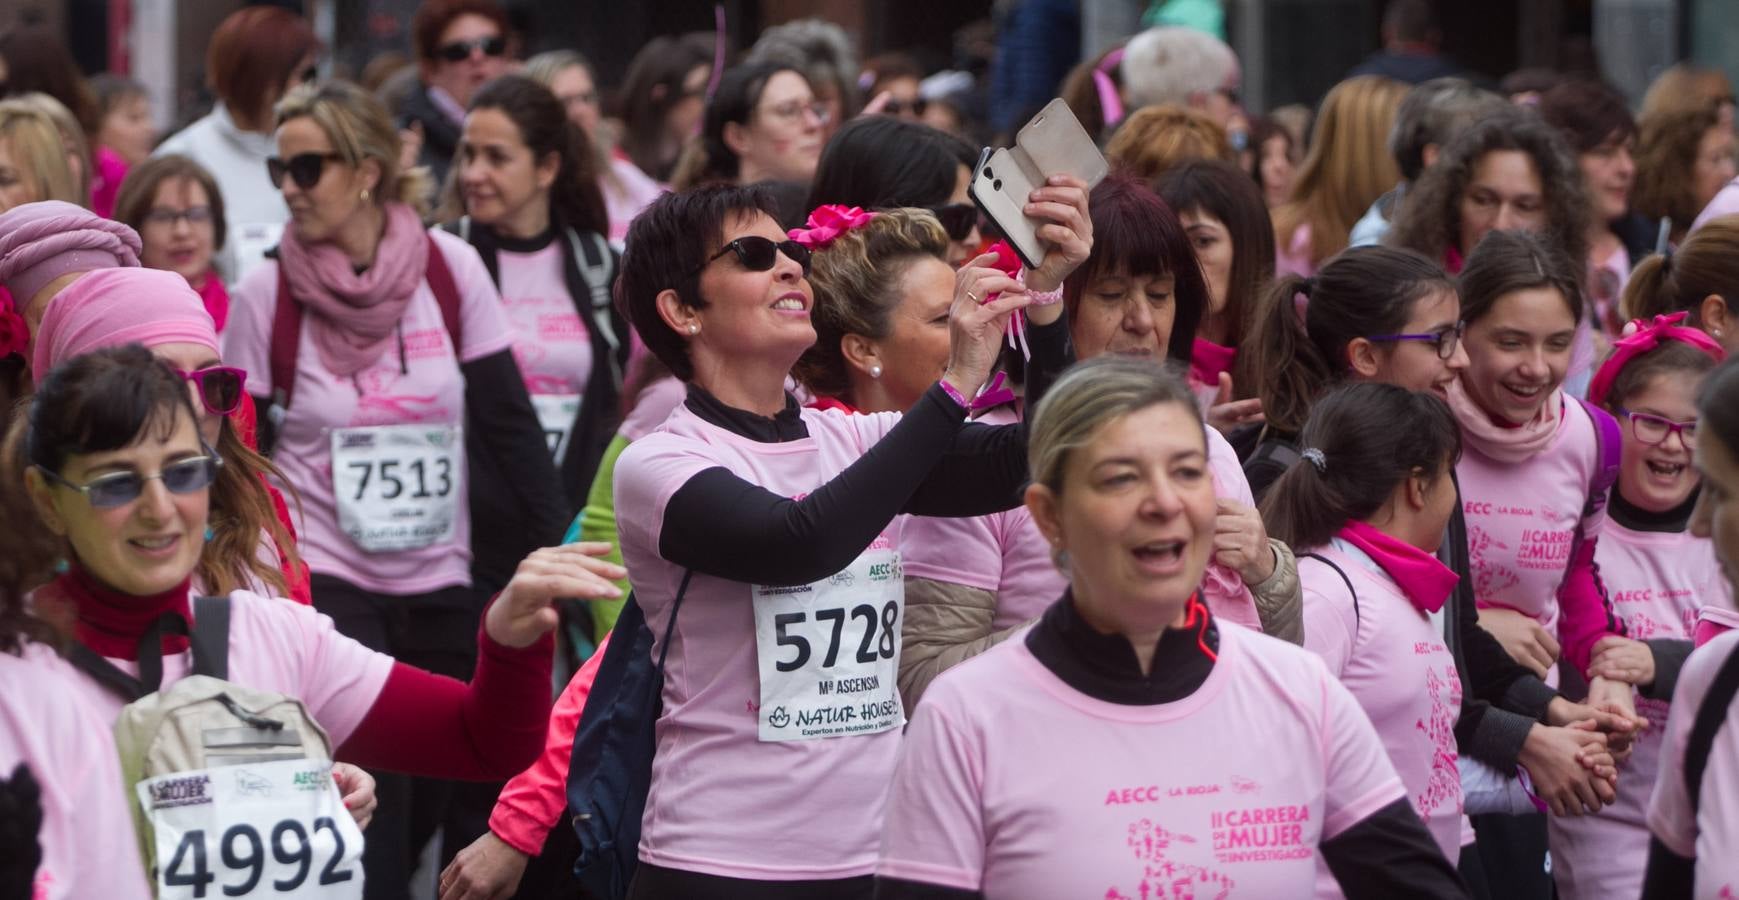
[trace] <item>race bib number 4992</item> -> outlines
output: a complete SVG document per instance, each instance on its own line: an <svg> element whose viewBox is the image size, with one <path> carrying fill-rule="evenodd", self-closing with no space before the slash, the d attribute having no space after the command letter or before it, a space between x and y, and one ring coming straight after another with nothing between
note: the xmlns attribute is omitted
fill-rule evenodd
<svg viewBox="0 0 1739 900"><path fill-rule="evenodd" d="M202 900L206 898L258 898L355 900L363 895L362 835L342 803L331 774L331 764L323 760L292 760L181 772L141 781L135 788L152 829L157 868L153 876L159 900Z"/></svg>
<svg viewBox="0 0 1739 900"><path fill-rule="evenodd" d="M904 717L896 682L903 611L903 573L897 551L873 547L845 569L822 581L800 586L755 586L753 590L760 686L759 740L786 741L878 733L903 725Z"/></svg>
<svg viewBox="0 0 1739 900"><path fill-rule="evenodd" d="M371 553L419 549L453 538L464 459L459 427L432 423L332 429L331 436L332 474L340 528L362 549Z"/></svg>

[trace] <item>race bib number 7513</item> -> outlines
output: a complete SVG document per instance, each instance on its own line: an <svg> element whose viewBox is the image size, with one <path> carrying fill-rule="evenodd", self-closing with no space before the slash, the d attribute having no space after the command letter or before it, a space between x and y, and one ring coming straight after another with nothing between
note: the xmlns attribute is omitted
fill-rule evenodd
<svg viewBox="0 0 1739 900"><path fill-rule="evenodd" d="M323 760L290 760L175 773L141 781L137 786L138 796L152 827L157 869L153 874L159 900L202 900L208 898L352 899L363 896L362 835L342 803L331 774L331 764Z"/></svg>

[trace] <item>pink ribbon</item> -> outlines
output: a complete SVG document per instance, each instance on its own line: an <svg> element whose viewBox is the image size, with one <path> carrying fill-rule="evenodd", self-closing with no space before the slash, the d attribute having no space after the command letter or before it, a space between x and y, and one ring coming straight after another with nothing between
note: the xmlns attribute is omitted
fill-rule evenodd
<svg viewBox="0 0 1739 900"><path fill-rule="evenodd" d="M1686 319L1688 312L1680 312L1669 315L1656 316L1650 324L1644 325L1641 319L1631 323L1635 330L1614 343L1612 352L1601 366L1590 384L1588 399L1597 405L1603 405L1618 376L1631 360L1658 347L1663 341L1674 340L1688 344L1702 351L1718 362L1724 359L1725 353L1721 346L1700 329L1685 327L1678 324Z"/></svg>
<svg viewBox="0 0 1739 900"><path fill-rule="evenodd" d="M0 287L0 359L15 354L22 355L29 343L29 330L26 322L18 313L14 302L10 294L4 287Z"/></svg>
<svg viewBox="0 0 1739 900"><path fill-rule="evenodd" d="M996 254L996 260L989 266L1015 280L1022 280L1022 268L1018 255L1006 242L998 240L986 252ZM1011 315L1005 332L1009 347L1020 351L1026 360L1030 360L1031 354L1025 333L1025 318L1022 311L1016 310ZM988 293L980 303L988 304L1000 296L1000 292Z"/></svg>
<svg viewBox="0 0 1739 900"><path fill-rule="evenodd" d="M999 371L995 375L992 381L981 388L980 393L969 403L969 409L974 411L992 408L1013 402L1017 399L1012 390L1006 386L1006 374Z"/></svg>
<svg viewBox="0 0 1739 900"><path fill-rule="evenodd" d="M829 204L816 208L809 216L805 228L790 229L787 237L811 250L815 250L826 247L840 236L864 225L877 215L857 207Z"/></svg>
<svg viewBox="0 0 1739 900"><path fill-rule="evenodd" d="M1121 63L1125 53L1125 48L1117 48L1108 54L1093 71L1092 75L1101 107L1103 121L1106 126L1112 126L1121 121L1124 115L1124 109L1119 92L1109 73Z"/></svg>

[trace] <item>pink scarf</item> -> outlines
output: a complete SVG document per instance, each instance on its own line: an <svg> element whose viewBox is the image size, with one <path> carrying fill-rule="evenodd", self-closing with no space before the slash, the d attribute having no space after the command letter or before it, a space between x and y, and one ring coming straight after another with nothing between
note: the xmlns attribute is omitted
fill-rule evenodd
<svg viewBox="0 0 1739 900"><path fill-rule="evenodd" d="M195 288L211 318L216 329L220 334L225 328L230 305L230 298L222 281L214 269L207 272L203 281Z"/></svg>
<svg viewBox="0 0 1739 900"><path fill-rule="evenodd" d="M334 376L348 377L372 365L386 352L415 290L425 279L429 239L416 212L406 204L390 203L385 206L385 227L371 267L358 275L346 253L333 243L306 244L300 241L293 222L286 227L279 249L279 261L293 297L311 311L311 335L322 363Z"/></svg>
<svg viewBox="0 0 1739 900"><path fill-rule="evenodd" d="M1237 348L1216 344L1198 337L1193 340L1190 376L1196 383L1211 386L1218 386L1218 376L1223 372L1230 371L1236 359Z"/></svg>
<svg viewBox="0 0 1739 900"><path fill-rule="evenodd" d="M1464 441L1485 456L1501 463L1518 464L1527 461L1546 449L1557 434L1564 402L1561 388L1553 391L1532 421L1513 427L1500 425L1467 394L1458 378L1447 386L1448 403L1462 429Z"/></svg>
<svg viewBox="0 0 1739 900"><path fill-rule="evenodd" d="M1436 556L1387 534L1364 522L1351 522L1335 535L1363 551L1387 573L1418 610L1428 614L1439 612L1460 577L1440 561Z"/></svg>

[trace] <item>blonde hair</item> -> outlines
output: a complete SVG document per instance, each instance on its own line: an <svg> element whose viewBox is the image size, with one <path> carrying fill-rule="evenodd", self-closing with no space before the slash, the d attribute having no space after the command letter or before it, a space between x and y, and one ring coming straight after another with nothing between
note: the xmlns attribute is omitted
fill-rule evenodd
<svg viewBox="0 0 1739 900"><path fill-rule="evenodd" d="M1206 453L1206 438L1198 405L1185 384L1156 361L1106 353L1071 367L1047 392L1029 418L1030 437L1028 455L1032 481L1061 495L1069 454L1090 444L1103 428L1131 414L1160 404L1176 404L1186 409L1199 430Z"/></svg>
<svg viewBox="0 0 1739 900"><path fill-rule="evenodd" d="M394 200L407 204L426 217L434 190L434 181L423 166L400 172L400 138L386 109L372 94L349 82L334 80L305 84L291 91L275 106L275 120L278 127L295 118L309 117L324 131L337 154L349 165L356 166L367 160L375 160L381 171L380 187L373 193L376 204Z"/></svg>
<svg viewBox="0 0 1739 900"><path fill-rule="evenodd" d="M1206 113L1180 106L1168 104L1143 108L1130 115L1113 135L1106 149L1107 158L1141 180L1152 183L1172 167L1191 160L1206 159L1234 162L1236 157L1224 128Z"/></svg>
<svg viewBox="0 0 1739 900"><path fill-rule="evenodd" d="M1659 115L1692 110L1714 109L1721 103L1734 103L1734 88L1721 69L1682 62L1667 68L1651 83L1644 96L1638 116L1638 120Z"/></svg>
<svg viewBox="0 0 1739 900"><path fill-rule="evenodd" d="M926 256L945 261L950 239L933 213L920 209L892 209L879 212L867 223L844 234L814 252L810 282L814 291L813 323L818 339L796 364L793 375L817 395L849 400L848 365L840 345L842 338L852 333L879 340L891 334L891 315L903 299L898 290L911 262Z"/></svg>
<svg viewBox="0 0 1739 900"><path fill-rule="evenodd" d="M1380 76L1360 76L1340 82L1324 97L1314 128L1309 152L1299 171L1291 201L1274 211L1277 245L1288 248L1298 227L1308 224L1311 230L1310 261L1317 265L1347 246L1348 234L1372 203L1400 181L1400 173L1388 144L1397 110L1408 86Z"/></svg>
<svg viewBox="0 0 1739 900"><path fill-rule="evenodd" d="M1632 195L1632 207L1647 217L1670 219L1673 236L1682 235L1703 208L1695 194L1694 180L1689 175L1695 166L1704 134L1720 126L1717 109L1711 105L1671 109L1640 120L1635 159L1635 179Z"/></svg>
<svg viewBox="0 0 1739 900"><path fill-rule="evenodd" d="M1731 311L1739 306L1739 214L1710 219L1694 232L1670 255L1652 254L1636 265L1625 288L1621 303L1622 314L1628 319L1646 319L1679 311L1689 311L1688 323L1700 327L1700 313L1705 297L1719 294Z"/></svg>
<svg viewBox="0 0 1739 900"><path fill-rule="evenodd" d="M74 173L68 158L82 146L82 133L65 134L48 105L61 106L46 95L29 94L0 101L0 140L6 143L8 152L20 173L31 186L35 201L58 200L86 207L89 202L89 190ZM77 145L72 142L72 137L78 137Z"/></svg>

